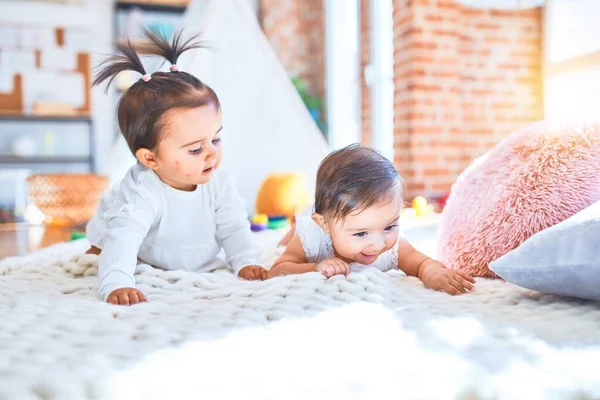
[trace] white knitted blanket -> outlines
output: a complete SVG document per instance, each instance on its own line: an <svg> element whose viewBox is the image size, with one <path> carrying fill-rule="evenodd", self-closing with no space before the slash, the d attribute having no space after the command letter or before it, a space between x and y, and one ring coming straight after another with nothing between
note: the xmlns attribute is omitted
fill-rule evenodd
<svg viewBox="0 0 600 400"><path fill-rule="evenodd" d="M260 282L239 281L223 269L210 273L167 272L141 265L136 281L151 301L130 308L102 303L95 292L97 261L96 256L77 256L88 246L85 241L59 245L27 257L0 261L0 399L128 399L510 399L572 399L600 398L600 328L600 308L599 304L532 293L500 281L478 280L476 292L456 298L425 289L420 282L396 272L383 273L374 270L326 279L317 273L286 277ZM265 263L277 255L272 237L258 235Z"/></svg>

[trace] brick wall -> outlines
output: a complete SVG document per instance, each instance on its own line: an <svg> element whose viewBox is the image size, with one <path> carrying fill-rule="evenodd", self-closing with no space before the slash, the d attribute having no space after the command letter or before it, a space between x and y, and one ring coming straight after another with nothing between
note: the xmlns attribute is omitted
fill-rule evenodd
<svg viewBox="0 0 600 400"><path fill-rule="evenodd" d="M260 0L260 19L262 28L272 45L284 67L291 77L297 76L306 80L309 88L313 93L325 99L326 89L325 64L325 37L324 0ZM369 6L370 0L360 0L360 26L361 72L370 63L370 23ZM371 144L371 94L363 75L361 79L361 111L363 142L367 144Z"/></svg>
<svg viewBox="0 0 600 400"><path fill-rule="evenodd" d="M359 46L360 50L360 56L361 78L361 111L362 133L362 142L368 145L372 144L371 140L372 126L371 101L371 91L365 80L364 69L370 63L371 55L370 15L370 0L360 0L359 16L360 20L360 42Z"/></svg>
<svg viewBox="0 0 600 400"><path fill-rule="evenodd" d="M307 83L308 88L315 94L324 98L325 92L325 29L324 0L260 0L259 8L261 25L263 30L277 53L281 62L290 76L303 78Z"/></svg>
<svg viewBox="0 0 600 400"><path fill-rule="evenodd" d="M407 183L411 194L422 193L433 195L447 191L458 175L473 159L482 154L515 129L542 117L541 85L541 9L513 11L494 11L473 9L460 6L453 0L393 0L394 35L395 113L394 119L395 149L395 163ZM260 0L262 27L290 76L299 76L307 80L310 88L323 97L326 89L324 60L325 54L324 0ZM369 0L360 0L361 70L370 62ZM371 144L371 122L370 91L363 77L361 84L363 142Z"/></svg>
<svg viewBox="0 0 600 400"><path fill-rule="evenodd" d="M395 161L411 193L437 194L448 190L461 171L475 158L493 146L512 131L528 122L540 119L542 115L541 88L541 13L540 9L513 11L477 10L463 7L451 0L394 0L395 86Z"/></svg>

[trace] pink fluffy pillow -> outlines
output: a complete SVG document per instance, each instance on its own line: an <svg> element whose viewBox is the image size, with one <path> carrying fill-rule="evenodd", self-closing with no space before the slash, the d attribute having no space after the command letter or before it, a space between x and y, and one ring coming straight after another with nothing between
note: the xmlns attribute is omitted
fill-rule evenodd
<svg viewBox="0 0 600 400"><path fill-rule="evenodd" d="M511 135L486 154L476 160L463 172L454 185L441 218L439 248L441 258L448 267L461 270L477 276L496 277L488 268L488 264L515 248L535 233L562 221L600 199L600 124L553 124L538 121Z"/></svg>

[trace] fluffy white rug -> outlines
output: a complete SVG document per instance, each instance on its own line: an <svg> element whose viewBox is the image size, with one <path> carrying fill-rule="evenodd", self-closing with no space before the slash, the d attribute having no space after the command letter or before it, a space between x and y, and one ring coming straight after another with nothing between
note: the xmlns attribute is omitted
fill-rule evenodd
<svg viewBox="0 0 600 400"><path fill-rule="evenodd" d="M419 281L396 272L367 271L327 280L318 273L287 277L261 282L241 282L224 270L199 274L161 271L141 265L137 279L140 288L149 296L149 303L131 307L113 306L100 302L95 291L97 266L96 256L78 256L88 245L83 241L60 245L27 257L0 261L0 399L230 399L570 399L600 398L600 374L596 371L600 353L600 308L599 304L532 293L500 281L478 280L476 292L456 298L425 289ZM265 263L276 256L274 237L258 235Z"/></svg>

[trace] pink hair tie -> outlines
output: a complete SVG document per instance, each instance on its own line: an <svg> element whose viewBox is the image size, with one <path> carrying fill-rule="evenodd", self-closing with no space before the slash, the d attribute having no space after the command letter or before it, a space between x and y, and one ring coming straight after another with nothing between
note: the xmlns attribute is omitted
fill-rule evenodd
<svg viewBox="0 0 600 400"><path fill-rule="evenodd" d="M151 74L146 74L142 76L142 80L145 82L148 82L151 78Z"/></svg>
<svg viewBox="0 0 600 400"><path fill-rule="evenodd" d="M170 70L171 72L175 72L179 71L179 69L177 65L174 64L170 66Z"/></svg>

